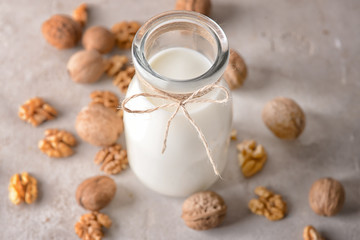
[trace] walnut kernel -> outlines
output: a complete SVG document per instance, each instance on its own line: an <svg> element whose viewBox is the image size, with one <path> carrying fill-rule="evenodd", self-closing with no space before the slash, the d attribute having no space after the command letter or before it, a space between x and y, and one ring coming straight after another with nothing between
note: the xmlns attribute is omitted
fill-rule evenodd
<svg viewBox="0 0 360 240"><path fill-rule="evenodd" d="M92 83L98 81L103 74L105 69L104 61L101 55L97 51L93 50L82 50L72 55L68 62L67 67L70 76L74 82L79 83Z"/></svg>
<svg viewBox="0 0 360 240"><path fill-rule="evenodd" d="M96 212L92 212L87 214L82 215L79 221L75 224L74 229L75 227L75 232L78 236L80 238L84 240L101 240L104 235L104 231L103 233L102 227L109 228L111 227L112 223L111 219L106 215L102 213Z"/></svg>
<svg viewBox="0 0 360 240"><path fill-rule="evenodd" d="M235 129L233 129L230 134L230 139L233 140L237 140L237 130Z"/></svg>
<svg viewBox="0 0 360 240"><path fill-rule="evenodd" d="M255 188L255 194L259 196L259 198L257 199L252 199L248 204L249 209L254 213L258 215L262 215L264 216L269 220L274 221L282 219L285 215L287 211L287 206L280 195L275 194L264 187L258 186L260 187Z"/></svg>
<svg viewBox="0 0 360 240"><path fill-rule="evenodd" d="M49 19L42 24L42 32L44 37L50 44L59 49L64 49L73 47L77 44L80 39L82 34L82 30L80 24L72 19L71 17L64 15L54 15Z"/></svg>
<svg viewBox="0 0 360 240"><path fill-rule="evenodd" d="M130 83L132 79L135 74L135 69L133 66L129 66L124 70L119 72L115 78L114 77L113 84L116 86L124 93L126 93L127 90Z"/></svg>
<svg viewBox="0 0 360 240"><path fill-rule="evenodd" d="M314 182L310 190L309 195L309 202L311 207L313 211L319 215L324 216L332 216L336 214L340 211L344 204L345 200L345 191L341 183L335 179L329 178L323 178Z"/></svg>
<svg viewBox="0 0 360 240"><path fill-rule="evenodd" d="M229 63L226 69L224 74L224 78L228 84L231 90L242 86L247 76L247 68L245 62L241 56L234 50L230 48L230 52Z"/></svg>
<svg viewBox="0 0 360 240"><path fill-rule="evenodd" d="M115 144L111 146L104 148L97 153L95 157L94 161L97 165L101 164L101 170L108 174L117 174L128 167L128 161L126 149L125 151L120 144Z"/></svg>
<svg viewBox="0 0 360 240"><path fill-rule="evenodd" d="M102 54L108 53L113 49L115 42L115 38L112 32L110 32L107 28L100 26L95 26L88 28L85 32L82 41L82 43L85 49L90 50L95 50Z"/></svg>
<svg viewBox="0 0 360 240"><path fill-rule="evenodd" d="M71 147L74 147L76 144L76 140L72 134L68 132L63 130L53 129L47 129L45 132L45 137L43 140L39 141L38 146L41 151L50 157L53 157L58 158L71 156L74 153Z"/></svg>
<svg viewBox="0 0 360 240"><path fill-rule="evenodd" d="M73 11L72 15L73 19L77 22L83 27L86 25L88 18L88 14L87 12L88 8L86 3L82 3Z"/></svg>
<svg viewBox="0 0 360 240"><path fill-rule="evenodd" d="M309 225L310 226L306 226L303 231L303 239L306 240L325 240L318 232L314 227Z"/></svg>
<svg viewBox="0 0 360 240"><path fill-rule="evenodd" d="M19 114L20 120L21 119L30 123L34 126L37 126L45 121L54 119L57 115L57 110L45 102L42 98L36 97L26 101L19 109L18 116Z"/></svg>
<svg viewBox="0 0 360 240"><path fill-rule="evenodd" d="M281 97L277 97L267 103L264 107L262 113L262 118L265 124L273 133L273 134L282 139L294 139L300 136L303 131L305 127L305 117L304 113L301 108L294 100L287 98Z"/></svg>
<svg viewBox="0 0 360 240"><path fill-rule="evenodd" d="M37 181L34 177L30 176L27 172L24 172L20 174L16 174L11 177L9 187L8 186L9 192L9 197L12 203L16 204L17 205L23 202L29 204L33 203L36 199L38 194L37 189Z"/></svg>
<svg viewBox="0 0 360 240"><path fill-rule="evenodd" d="M105 70L105 71L107 74L107 75L112 77L117 75L125 66L128 62L128 58L126 56L120 55L114 55L106 61Z"/></svg>
<svg viewBox="0 0 360 240"><path fill-rule="evenodd" d="M130 49L132 44L132 42L136 33L141 26L138 22L133 21L129 22L124 21L113 25L113 26L111 30L115 34L116 42L119 48L124 49Z"/></svg>
<svg viewBox="0 0 360 240"><path fill-rule="evenodd" d="M267 159L267 155L263 146L259 144L257 146L257 143L253 140L246 140L237 145L237 148L239 152L238 157L239 164L241 168L242 172L245 177L251 177L262 169Z"/></svg>
<svg viewBox="0 0 360 240"><path fill-rule="evenodd" d="M109 108L115 111L116 113L118 110L119 104L119 100L117 96L113 93L109 91L95 91L90 94L90 99L91 97L92 101L90 104L101 104L108 108Z"/></svg>
<svg viewBox="0 0 360 240"><path fill-rule="evenodd" d="M175 10L180 10L195 11L208 16L210 15L211 7L211 1L209 0L178 0L176 1Z"/></svg>

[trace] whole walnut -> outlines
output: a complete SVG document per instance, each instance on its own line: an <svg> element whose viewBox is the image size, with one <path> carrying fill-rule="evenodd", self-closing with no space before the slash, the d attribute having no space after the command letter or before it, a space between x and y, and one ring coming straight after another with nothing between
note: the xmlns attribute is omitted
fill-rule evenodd
<svg viewBox="0 0 360 240"><path fill-rule="evenodd" d="M324 216L332 216L339 212L343 206L345 201L345 192L343 187L341 183L335 179L329 178L321 178L313 183L309 193L309 203L313 211L319 215Z"/></svg>
<svg viewBox="0 0 360 240"><path fill-rule="evenodd" d="M214 192L210 191L205 191L196 193L187 198L183 204L182 209L182 217L186 225L191 228L197 230L205 230L213 228L217 226L222 223L226 215L227 207L222 197Z"/></svg>
<svg viewBox="0 0 360 240"><path fill-rule="evenodd" d="M277 97L267 103L263 109L262 114L262 118L265 124L273 133L273 134L282 139L294 139L300 136L303 131L305 127L305 115L303 111L299 105L293 100L288 98L282 97Z"/></svg>
<svg viewBox="0 0 360 240"><path fill-rule="evenodd" d="M230 49L229 63L224 73L224 78L228 84L230 88L231 89L235 89L241 87L246 79L247 75L247 68L245 62L241 56L234 50Z"/></svg>
<svg viewBox="0 0 360 240"><path fill-rule="evenodd" d="M110 177L104 176L96 176L87 179L82 182L78 187L76 191L76 199L79 205L91 211L98 211L108 205L114 197L116 192L116 185L114 181Z"/></svg>
<svg viewBox="0 0 360 240"><path fill-rule="evenodd" d="M67 66L68 71L70 76L74 82L81 83L92 83L98 81L103 74L105 70L105 64L103 59L99 52L92 50L83 50L74 54L69 60Z"/></svg>
<svg viewBox="0 0 360 240"><path fill-rule="evenodd" d="M91 104L80 111L76 119L76 130L81 139L93 145L98 146L109 146L115 143L120 135L123 131L123 125L121 116L111 109L106 107L101 104Z"/></svg>
<svg viewBox="0 0 360 240"><path fill-rule="evenodd" d="M75 46L81 38L82 33L82 29L79 23L75 21L70 17L65 15L54 15L49 19L45 21L42 25L42 33L44 37L50 44L59 49L71 48Z"/></svg>
<svg viewBox="0 0 360 240"><path fill-rule="evenodd" d="M89 28L88 28L85 32L83 36L82 43L85 49L92 50L90 49L97 50L99 53L104 54L109 52L113 49L115 42L115 37L112 32L110 32L107 28L100 26L94 26Z"/></svg>
<svg viewBox="0 0 360 240"><path fill-rule="evenodd" d="M175 10L182 10L191 11L195 11L208 16L210 15L211 7L211 0L178 0L176 1Z"/></svg>

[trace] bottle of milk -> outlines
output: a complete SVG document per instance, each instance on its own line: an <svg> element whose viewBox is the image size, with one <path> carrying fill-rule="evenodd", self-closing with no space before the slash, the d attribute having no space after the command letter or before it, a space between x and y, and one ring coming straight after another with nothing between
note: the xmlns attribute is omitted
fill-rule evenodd
<svg viewBox="0 0 360 240"><path fill-rule="evenodd" d="M187 196L195 192L209 188L219 177L214 171L214 165L220 174L226 166L232 120L232 97L222 90L228 88L222 76L228 62L229 51L227 39L221 28L213 21L207 17L194 12L178 11L171 11L156 16L151 19L140 28L133 42L132 55L136 73L127 91L126 98L139 94L126 103L126 107L135 112L124 112L125 135L129 162L133 171L140 181L152 190L168 196ZM205 139L214 164L210 162L204 143L199 134L182 109L172 98L164 97L158 97L159 91L175 96L189 96L195 91L215 83L219 84L222 88L214 88L199 94L197 98L205 101L191 101L184 106ZM162 152L165 136L166 138L166 150ZM165 134L170 117L171 121L166 137ZM228 99L222 103L214 102L220 99ZM157 108L154 112L146 110Z"/></svg>

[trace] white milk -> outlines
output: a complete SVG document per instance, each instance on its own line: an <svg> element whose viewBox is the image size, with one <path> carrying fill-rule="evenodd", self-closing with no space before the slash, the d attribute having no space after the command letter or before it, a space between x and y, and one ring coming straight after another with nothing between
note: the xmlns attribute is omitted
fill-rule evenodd
<svg viewBox="0 0 360 240"><path fill-rule="evenodd" d="M171 123L165 153L161 153L166 125L168 120L173 112L173 109L160 109L154 112L143 114L130 114L124 111L125 132L128 156L131 168L140 180L148 187L162 194L173 196L186 196L195 192L206 189L212 185L217 179L206 153L205 149L195 129L184 116L181 109ZM212 156L220 173L224 169L227 159L227 152L232 120L232 103L230 98L228 103L223 104L213 103L194 103L186 106L190 115L200 128L204 135L210 147ZM208 59L196 51L183 48L173 48L162 51L151 58L149 62L154 71L164 76L180 80L197 77L205 72L212 66ZM148 99L140 96L127 103L127 108L142 110L154 107L160 100ZM146 91L135 76L130 85L126 97ZM215 99L223 98L223 93L217 90L202 97Z"/></svg>

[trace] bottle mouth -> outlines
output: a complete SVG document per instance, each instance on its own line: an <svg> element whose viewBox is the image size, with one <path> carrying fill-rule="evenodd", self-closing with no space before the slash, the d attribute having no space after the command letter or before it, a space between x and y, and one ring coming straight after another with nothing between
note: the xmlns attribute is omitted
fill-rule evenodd
<svg viewBox="0 0 360 240"><path fill-rule="evenodd" d="M132 56L137 75L155 87L164 90L171 92L190 92L216 81L221 78L225 70L229 56L229 51L228 42L225 34L218 24L211 19L197 12L183 11L178 11L174 10L159 14L146 22L138 31L133 41L132 48ZM192 49L204 55L211 63L211 67L204 73L193 78L180 80L171 78L160 74L153 70L149 63L149 59L157 53L168 48L181 47Z"/></svg>

